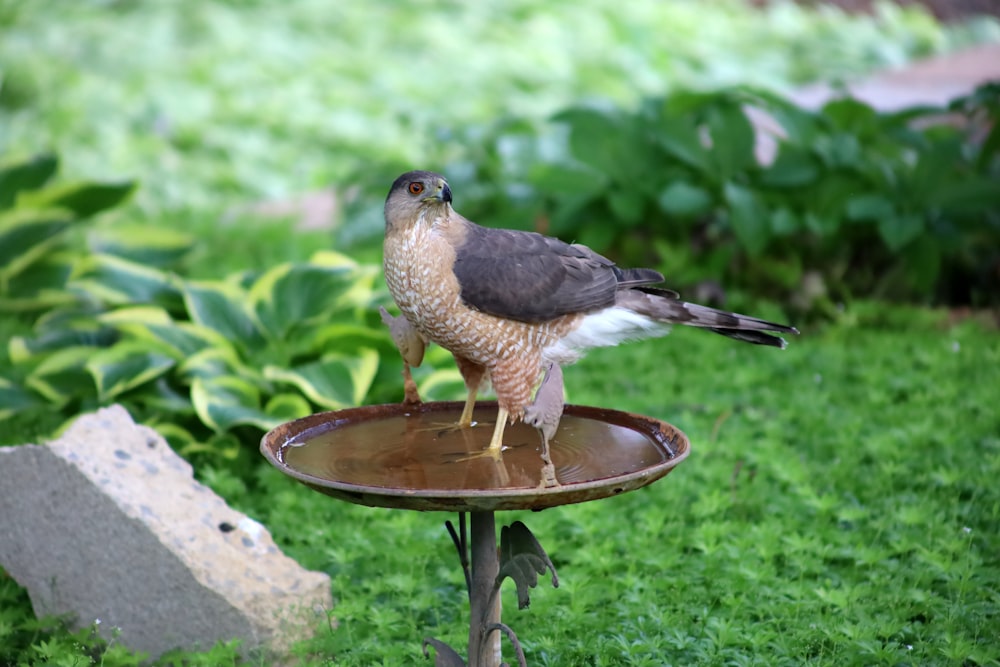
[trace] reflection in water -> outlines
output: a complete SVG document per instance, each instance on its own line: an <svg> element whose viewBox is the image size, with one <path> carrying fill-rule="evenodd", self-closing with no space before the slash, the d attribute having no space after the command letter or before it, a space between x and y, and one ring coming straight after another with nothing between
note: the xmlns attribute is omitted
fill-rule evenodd
<svg viewBox="0 0 1000 667"><path fill-rule="evenodd" d="M505 430L505 449L500 462L486 456L468 458L486 449L493 431L493 423L481 423L470 429L455 429L447 426L458 421L459 408L453 412L437 411L352 423L335 422L304 431L282 447L278 457L290 468L321 479L362 486L422 490L487 490L537 487L540 482L541 438L535 428L519 423ZM647 435L633 429L592 419L565 414L552 444L552 456L558 480L565 485L618 476L645 469L669 459L667 453Z"/></svg>

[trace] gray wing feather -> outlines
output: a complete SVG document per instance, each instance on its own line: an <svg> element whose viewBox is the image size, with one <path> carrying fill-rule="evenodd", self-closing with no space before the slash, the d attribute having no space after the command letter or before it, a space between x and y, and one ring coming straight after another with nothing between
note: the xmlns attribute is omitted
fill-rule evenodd
<svg viewBox="0 0 1000 667"><path fill-rule="evenodd" d="M454 273L460 284L462 300L469 306L493 315L528 322L543 322L571 313L586 312L615 305L617 290L624 285L643 285L661 281L663 276L653 270L621 270L610 260L584 246L566 243L558 239L531 232L485 228L468 222L465 240L456 250Z"/></svg>

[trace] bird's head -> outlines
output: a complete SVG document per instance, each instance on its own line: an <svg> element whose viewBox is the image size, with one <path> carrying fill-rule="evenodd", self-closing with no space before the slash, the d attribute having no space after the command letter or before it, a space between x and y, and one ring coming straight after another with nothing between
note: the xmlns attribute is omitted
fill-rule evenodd
<svg viewBox="0 0 1000 667"><path fill-rule="evenodd" d="M439 174L427 171L410 171L398 177L391 187L385 203L385 216L387 227L403 227L416 221L423 212L431 213L438 208L445 209L451 205L452 194L445 178Z"/></svg>

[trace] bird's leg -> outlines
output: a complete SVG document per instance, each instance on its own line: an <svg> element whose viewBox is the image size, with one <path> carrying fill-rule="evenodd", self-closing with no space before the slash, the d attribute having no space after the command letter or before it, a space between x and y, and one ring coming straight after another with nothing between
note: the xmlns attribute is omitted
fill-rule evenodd
<svg viewBox="0 0 1000 667"><path fill-rule="evenodd" d="M463 378L467 392L466 400L458 422L436 423L429 426L424 430L442 433L457 431L474 427L473 414L479 389L486 377L487 371L486 367L458 355L454 355L458 369Z"/></svg>
<svg viewBox="0 0 1000 667"><path fill-rule="evenodd" d="M486 367L459 355L455 355L456 364L467 388L467 398L457 427L464 428L471 427L473 423L472 417L478 391L486 374Z"/></svg>
<svg viewBox="0 0 1000 667"><path fill-rule="evenodd" d="M499 460L502 451L503 443L503 436L509 416L508 410L502 407L498 407L497 420L492 437L488 447L485 453L489 454L495 459Z"/></svg>
<svg viewBox="0 0 1000 667"><path fill-rule="evenodd" d="M468 391L467 398L461 415L458 424L460 428L472 427L472 418L476 400L477 390L473 389Z"/></svg>
<svg viewBox="0 0 1000 667"><path fill-rule="evenodd" d="M545 375L536 392L532 404L525 408L524 421L538 429L542 440L542 451L541 455L543 462L540 485L546 487L559 486L550 454L550 443L556 433L563 412L565 400L563 378L561 367L553 362L547 369Z"/></svg>

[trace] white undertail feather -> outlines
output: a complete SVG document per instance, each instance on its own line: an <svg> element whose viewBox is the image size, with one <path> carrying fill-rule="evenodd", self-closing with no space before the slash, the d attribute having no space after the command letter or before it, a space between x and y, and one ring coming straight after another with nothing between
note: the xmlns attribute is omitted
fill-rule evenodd
<svg viewBox="0 0 1000 667"><path fill-rule="evenodd" d="M559 341L543 350L543 359L562 365L574 363L582 357L587 350L598 347L610 347L625 342L663 336L670 332L670 325L656 321L649 317L619 306L614 306L584 316L579 326Z"/></svg>

